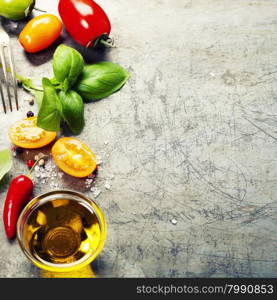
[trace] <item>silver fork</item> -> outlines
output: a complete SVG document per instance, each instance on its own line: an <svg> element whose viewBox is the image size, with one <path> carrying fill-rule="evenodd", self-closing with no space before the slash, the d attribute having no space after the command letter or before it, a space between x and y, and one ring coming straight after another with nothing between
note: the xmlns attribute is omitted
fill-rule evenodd
<svg viewBox="0 0 277 300"><path fill-rule="evenodd" d="M11 112L13 109L12 101L11 86L13 87L16 108L18 111L19 107L18 103L17 84L14 60L10 44L10 39L8 35L4 30L0 28L0 62L2 65L4 77L4 84L3 84L0 79L0 94L3 106L4 112L7 113L7 108L4 95L3 86L4 85L6 86L6 90L8 98L9 106Z"/></svg>

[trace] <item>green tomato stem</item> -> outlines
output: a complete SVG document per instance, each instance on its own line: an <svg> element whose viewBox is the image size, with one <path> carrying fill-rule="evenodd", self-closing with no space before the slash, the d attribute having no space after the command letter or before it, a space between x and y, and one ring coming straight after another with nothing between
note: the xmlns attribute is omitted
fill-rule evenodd
<svg viewBox="0 0 277 300"><path fill-rule="evenodd" d="M34 7L33 9L40 12L47 13L47 11L39 9L40 8Z"/></svg>
<svg viewBox="0 0 277 300"><path fill-rule="evenodd" d="M99 43L100 43L110 48L116 48L115 44L114 43L113 39L110 39L106 40L100 39Z"/></svg>

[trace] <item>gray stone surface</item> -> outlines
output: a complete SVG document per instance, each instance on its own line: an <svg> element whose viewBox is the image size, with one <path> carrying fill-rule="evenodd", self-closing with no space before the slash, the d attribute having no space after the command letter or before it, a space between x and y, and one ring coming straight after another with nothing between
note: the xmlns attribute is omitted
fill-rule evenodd
<svg viewBox="0 0 277 300"><path fill-rule="evenodd" d="M86 126L79 138L87 142L103 161L96 184L102 192L96 200L105 213L108 224L108 237L104 251L91 266L98 277L277 277L277 169L276 150L277 130L277 110L276 59L277 55L276 22L277 4L275 0L197 0L191 1L147 0L119 1L98 0L99 4L106 10L112 22L112 36L116 39L117 48L105 51L89 51L85 54L88 62L107 60L119 63L131 71L132 77L121 91L104 100L86 105ZM39 54L25 55L15 37L23 25L1 20L2 24L11 34L19 74L38 77L51 75L51 59L55 46ZM23 255L16 242L10 243L6 241L1 220L0 233L0 277L37 277L41 274ZM73 180L66 176L58 185L63 188L74 188L92 197L92 192L86 190L82 180ZM1 113L1 120L9 119L11 123L24 116L29 107L23 100L28 95L21 92L21 112L5 116ZM9 178L26 171L25 163L17 158ZM36 6L55 11L56 1L41 1ZM37 182L35 189L35 195L50 190L50 185ZM8 186L8 179L0 188L0 197L2 205ZM1 128L1 147L7 145L6 128ZM79 49L64 32L63 42ZM107 179L112 185L108 191L104 186ZM29 156L33 156L36 151L30 151ZM112 173L115 179L108 179Z"/></svg>

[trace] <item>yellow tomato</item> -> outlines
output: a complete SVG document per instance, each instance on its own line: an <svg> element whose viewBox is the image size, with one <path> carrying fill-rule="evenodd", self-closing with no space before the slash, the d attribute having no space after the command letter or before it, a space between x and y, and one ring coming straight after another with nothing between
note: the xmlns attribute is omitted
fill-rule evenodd
<svg viewBox="0 0 277 300"><path fill-rule="evenodd" d="M21 44L24 48L26 52L33 53L40 51L48 47L60 36L62 29L62 24L60 20L55 15L49 14L42 14L44 15L37 16L31 19L25 26L19 36L19 40Z"/></svg>
<svg viewBox="0 0 277 300"><path fill-rule="evenodd" d="M40 148L52 142L56 137L56 132L50 132L36 126L37 117L30 117L17 122L10 128L9 133L9 137L13 144L22 148L32 149L36 148Z"/></svg>
<svg viewBox="0 0 277 300"><path fill-rule="evenodd" d="M96 168L96 156L86 144L82 142L75 138L63 137L56 142L52 148L52 154L55 162L58 167L66 173L72 176L77 177L81 177L79 178L85 177L92 173Z"/></svg>

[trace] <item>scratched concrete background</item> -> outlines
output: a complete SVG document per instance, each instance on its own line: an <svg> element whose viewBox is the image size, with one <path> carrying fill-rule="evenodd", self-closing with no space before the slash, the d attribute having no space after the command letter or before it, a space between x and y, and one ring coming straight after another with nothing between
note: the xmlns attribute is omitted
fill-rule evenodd
<svg viewBox="0 0 277 300"><path fill-rule="evenodd" d="M114 177L110 190L103 189L96 201L104 211L108 224L108 238L104 250L91 267L97 277L277 277L277 143L277 86L276 82L277 68L277 2L273 0L178 0L174 1L164 0L121 0L115 1L97 0L110 17L113 26L112 35L116 39L117 48L109 50L92 50L85 52L64 33L62 38L50 49L34 55L25 55L16 38L25 22L15 23L1 19L2 26L10 33L19 73L25 76L51 76L51 59L56 46L60 42L72 45L84 53L88 62L107 60L119 63L131 72L132 77L121 91L104 100L86 105L86 126L79 138L87 142L96 153L101 154L103 161L97 180L99 187L112 173ZM7 243L1 222L0 235L0 277L37 277L42 275L22 254L16 242ZM14 176L26 171L24 158L15 158L13 169L0 188L0 198L3 203L9 180ZM29 107L23 100L28 95L20 91L22 103L20 112L1 116L2 124L11 123L24 116ZM84 189L83 182L66 177L59 184L64 188L73 188L92 196L91 192ZM57 1L41 1L36 6L55 13ZM52 187L36 183L35 194L47 191ZM6 126L1 129L1 147L7 145Z"/></svg>

